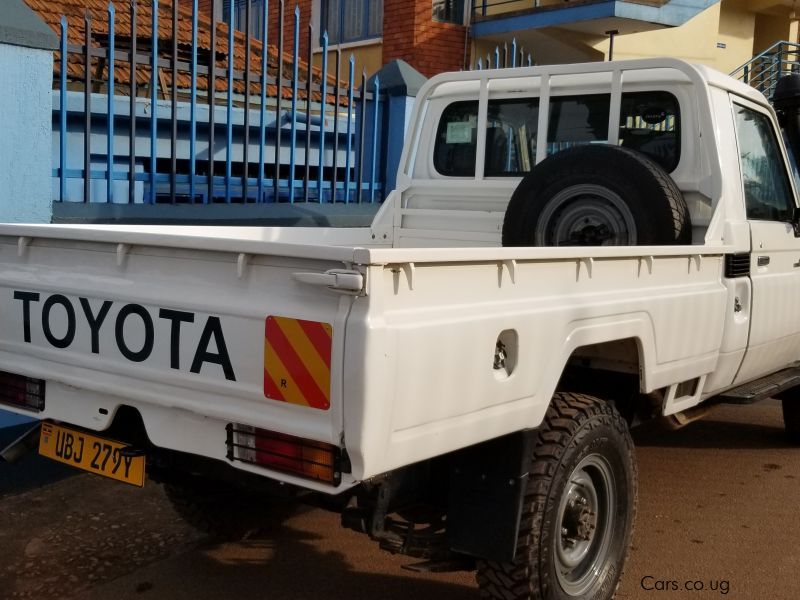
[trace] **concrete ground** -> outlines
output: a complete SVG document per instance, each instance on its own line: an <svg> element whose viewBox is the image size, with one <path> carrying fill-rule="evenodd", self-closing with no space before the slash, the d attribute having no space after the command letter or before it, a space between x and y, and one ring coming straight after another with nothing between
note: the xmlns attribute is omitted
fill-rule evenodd
<svg viewBox="0 0 800 600"><path fill-rule="evenodd" d="M9 489L10 473L21 466L0 466L0 598L108 600L148 599L199 600L227 598L476 600L479 596L472 573L416 574L400 569L415 560L383 553L364 536L339 528L337 516L315 509L303 509L281 528L261 532L241 544L214 544L183 524L172 512L159 485L149 484L142 490L89 475L76 475L43 485L23 482L18 489ZM627 599L714 598L793 600L797 597L800 550L795 543L796 501L800 476L800 450L785 443L779 403L770 401L750 407L723 407L704 420L675 433L648 427L635 431L640 479L638 517L632 552L617 598ZM36 471L40 463L34 456L24 470Z"/></svg>

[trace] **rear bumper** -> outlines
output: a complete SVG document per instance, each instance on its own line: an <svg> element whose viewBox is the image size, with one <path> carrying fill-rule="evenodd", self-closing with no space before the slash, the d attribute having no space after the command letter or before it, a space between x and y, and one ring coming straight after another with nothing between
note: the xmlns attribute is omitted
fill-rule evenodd
<svg viewBox="0 0 800 600"><path fill-rule="evenodd" d="M338 494L358 484L350 474L343 473L339 485L334 486L251 464L229 460L226 428L233 420L201 415L184 409L101 393L52 381L47 381L47 394L44 410L36 413L1 404L0 409L40 420L51 420L99 432L121 424L114 422L116 418L124 419L138 412L149 444L156 448L212 459L237 470L305 489L332 495ZM123 407L127 407L135 412L119 410Z"/></svg>

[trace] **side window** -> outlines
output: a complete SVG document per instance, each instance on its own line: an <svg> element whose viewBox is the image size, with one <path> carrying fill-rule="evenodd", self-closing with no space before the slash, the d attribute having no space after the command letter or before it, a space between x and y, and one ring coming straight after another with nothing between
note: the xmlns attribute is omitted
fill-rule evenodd
<svg viewBox="0 0 800 600"><path fill-rule="evenodd" d="M579 96L559 96L551 99L548 128L547 143L547 154L550 155L562 150L575 146L589 143L606 141L608 137L608 128L610 105L610 94L590 94Z"/></svg>
<svg viewBox="0 0 800 600"><path fill-rule="evenodd" d="M643 153L662 166L668 173L677 167L680 157L680 113L678 101L671 93L659 91L646 92L624 93L621 100L619 140L621 146Z"/></svg>
<svg viewBox="0 0 800 600"><path fill-rule="evenodd" d="M522 176L534 167L536 155L536 137L539 103L537 98L493 100L488 104L485 161L484 174L489 177L496 176Z"/></svg>
<svg viewBox="0 0 800 600"><path fill-rule="evenodd" d="M788 177L776 137L769 118L763 114L739 105L734 105L737 137L738 142L746 208L748 219L780 221L790 221L794 204Z"/></svg>
<svg viewBox="0 0 800 600"><path fill-rule="evenodd" d="M488 176L520 176L531 170L535 162L536 150L536 128L538 120L538 98L491 100L488 107L484 174ZM438 127L434 150L434 166L437 172L446 176L474 177L477 142L477 122L478 104L475 100L450 103L444 110Z"/></svg>
<svg viewBox="0 0 800 600"><path fill-rule="evenodd" d="M539 98L490 99L488 107L484 175L488 177L524 176L535 165L539 108ZM669 92L624 92L621 102L619 145L641 152L656 161L669 172L677 167L680 157L680 114L678 100ZM547 155L578 145L607 142L610 105L610 94L590 94L581 96L559 96L551 98L547 140ZM476 156L478 100L453 102L444 109L438 127L434 150L434 167L440 175L456 177L474 177Z"/></svg>
<svg viewBox="0 0 800 600"><path fill-rule="evenodd" d="M448 105L443 112L438 127L434 150L434 166L437 172L445 176L464 177L475 177L475 167L477 136L478 101L460 101Z"/></svg>

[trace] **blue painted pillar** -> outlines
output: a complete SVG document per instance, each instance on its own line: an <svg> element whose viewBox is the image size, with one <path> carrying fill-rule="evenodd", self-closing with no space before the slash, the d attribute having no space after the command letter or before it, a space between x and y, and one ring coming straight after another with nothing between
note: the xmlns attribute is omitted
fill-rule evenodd
<svg viewBox="0 0 800 600"><path fill-rule="evenodd" d="M376 163L375 167L376 179L384 184L382 198L395 188L397 172L415 98L421 86L427 81L426 77L402 60L392 60L368 80L367 88L370 92L374 90L375 78L379 79L382 100L378 108L378 121ZM365 166L364 177L368 180L372 171L371 156L371 144L374 119L374 103L370 101L367 105L367 114L364 122L366 130L364 138L366 146L364 154ZM369 203L369 191L366 187L365 201ZM380 199L376 193L376 201Z"/></svg>
<svg viewBox="0 0 800 600"><path fill-rule="evenodd" d="M58 48L58 38L22 0L4 0L0 22L0 115L4 115L0 148L0 222L20 222L47 223L51 221L53 196L52 181L53 51ZM27 422L28 418L0 410L0 430Z"/></svg>
<svg viewBox="0 0 800 600"><path fill-rule="evenodd" d="M58 46L58 39L49 27L21 0L4 0L0 22L0 115L3 115L2 140L0 147L0 222L31 222L46 223L52 220L52 170L53 52Z"/></svg>

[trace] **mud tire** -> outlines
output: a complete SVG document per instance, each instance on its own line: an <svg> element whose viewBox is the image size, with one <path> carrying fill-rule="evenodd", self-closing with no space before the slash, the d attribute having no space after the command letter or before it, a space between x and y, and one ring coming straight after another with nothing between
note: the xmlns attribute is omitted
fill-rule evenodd
<svg viewBox="0 0 800 600"><path fill-rule="evenodd" d="M637 486L637 473L633 445L626 422L611 405L594 397L571 393L556 393L548 410L534 447L517 544L517 555L514 561L506 563L479 560L477 579L483 598L498 600L563 600L579 598L606 600L614 597L629 550L635 518ZM606 549L597 565L597 575L587 579L582 590L563 582L564 574L555 573L562 563L558 557L557 544L562 542L564 520L560 522L564 496L578 467L597 455L607 464L615 482L615 501L609 502L608 513L612 516L602 528L598 517L597 528L603 537L591 538L588 556L592 556L592 544L601 541Z"/></svg>

